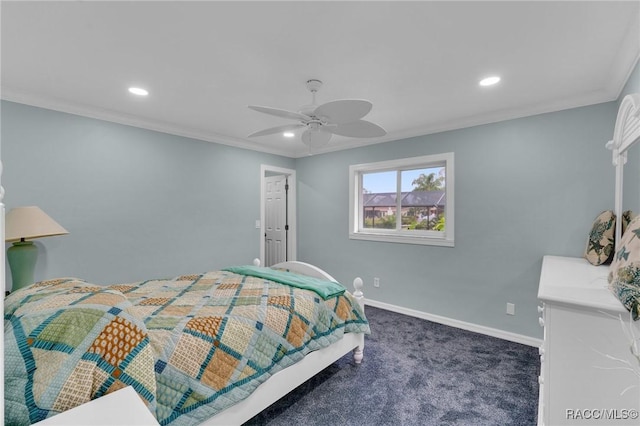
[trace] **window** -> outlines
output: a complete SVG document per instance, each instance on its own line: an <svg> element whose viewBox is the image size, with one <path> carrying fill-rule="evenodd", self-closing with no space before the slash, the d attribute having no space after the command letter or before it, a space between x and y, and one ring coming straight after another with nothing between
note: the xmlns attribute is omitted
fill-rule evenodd
<svg viewBox="0 0 640 426"><path fill-rule="evenodd" d="M454 153L440 154L350 166L350 203L349 238L367 240L429 245L454 246Z"/></svg>

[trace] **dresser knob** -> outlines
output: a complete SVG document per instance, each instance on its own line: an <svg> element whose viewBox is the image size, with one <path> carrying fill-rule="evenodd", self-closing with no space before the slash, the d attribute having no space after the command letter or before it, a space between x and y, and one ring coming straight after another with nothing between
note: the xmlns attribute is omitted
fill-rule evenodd
<svg viewBox="0 0 640 426"><path fill-rule="evenodd" d="M539 376L538 379L539 384L542 385L544 384L544 378L543 376Z"/></svg>
<svg viewBox="0 0 640 426"><path fill-rule="evenodd" d="M539 349L539 355L543 355L545 352L545 350L543 346L540 346Z"/></svg>
<svg viewBox="0 0 640 426"><path fill-rule="evenodd" d="M538 313L542 313L544 311L544 307L542 306L537 306Z"/></svg>
<svg viewBox="0 0 640 426"><path fill-rule="evenodd" d="M545 323L544 324L544 320L543 318L539 318L539 323L541 327L544 327Z"/></svg>

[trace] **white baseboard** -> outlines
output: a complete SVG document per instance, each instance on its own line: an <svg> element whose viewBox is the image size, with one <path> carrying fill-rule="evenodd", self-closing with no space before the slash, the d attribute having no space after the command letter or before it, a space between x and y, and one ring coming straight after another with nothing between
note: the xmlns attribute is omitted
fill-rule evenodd
<svg viewBox="0 0 640 426"><path fill-rule="evenodd" d="M541 346L543 342L539 339L519 334L466 322L403 307L373 300L366 298L364 304L402 314L423 319L445 325L498 338L509 341L535 347Z"/></svg>

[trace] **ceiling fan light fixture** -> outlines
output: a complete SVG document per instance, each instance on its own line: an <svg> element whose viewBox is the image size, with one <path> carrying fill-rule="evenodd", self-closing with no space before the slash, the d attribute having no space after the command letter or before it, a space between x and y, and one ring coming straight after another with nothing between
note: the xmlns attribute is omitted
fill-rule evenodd
<svg viewBox="0 0 640 426"><path fill-rule="evenodd" d="M283 135L284 137L291 138L295 136L296 135L292 132L286 131L288 132L284 132Z"/></svg>
<svg viewBox="0 0 640 426"><path fill-rule="evenodd" d="M333 134L319 129L315 129L309 128L302 134L301 139L303 143L312 149L316 149L321 148L327 145Z"/></svg>

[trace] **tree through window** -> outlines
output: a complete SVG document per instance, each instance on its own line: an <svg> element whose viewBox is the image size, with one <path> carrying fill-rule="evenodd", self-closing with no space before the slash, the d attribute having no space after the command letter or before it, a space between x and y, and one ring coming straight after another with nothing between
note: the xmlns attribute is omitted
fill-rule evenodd
<svg viewBox="0 0 640 426"><path fill-rule="evenodd" d="M453 245L453 153L434 156L416 157L407 159L350 166L351 186L351 203L350 238L365 239L423 244Z"/></svg>

